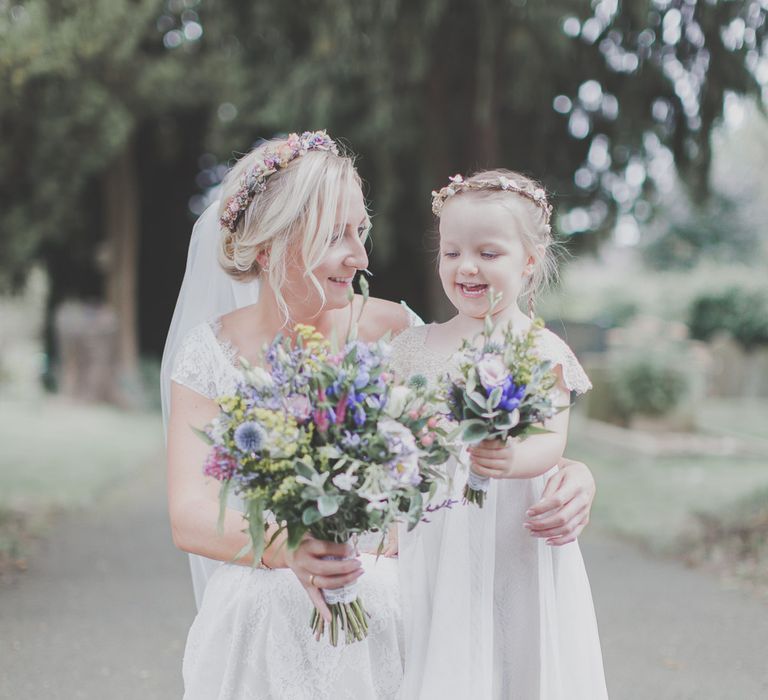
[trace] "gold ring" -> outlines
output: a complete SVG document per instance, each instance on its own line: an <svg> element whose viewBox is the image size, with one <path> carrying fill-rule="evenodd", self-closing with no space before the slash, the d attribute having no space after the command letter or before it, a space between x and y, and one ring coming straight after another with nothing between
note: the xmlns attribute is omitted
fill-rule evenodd
<svg viewBox="0 0 768 700"><path fill-rule="evenodd" d="M315 575L313 574L311 574L309 578L309 584L310 586L314 586L315 585L314 583Z"/></svg>

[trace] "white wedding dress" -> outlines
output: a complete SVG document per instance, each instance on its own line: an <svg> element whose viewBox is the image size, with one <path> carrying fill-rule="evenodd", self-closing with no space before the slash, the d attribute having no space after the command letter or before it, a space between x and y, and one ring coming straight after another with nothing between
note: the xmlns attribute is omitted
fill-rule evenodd
<svg viewBox="0 0 768 700"><path fill-rule="evenodd" d="M577 542L553 548L524 530L525 511L540 499L544 486L557 467L533 479L492 480L483 509L460 504L467 473L466 461L448 463L454 477L451 491L440 495L460 501L454 507L431 514L430 521L407 533L401 528L399 540L399 562L405 636L405 667L401 700L422 700L470 698L481 700L603 700L607 698L599 639L590 588ZM452 358L438 354L425 345L430 326L408 329L394 339L392 360L400 378L421 374L432 384L453 365ZM568 345L546 329L539 335L539 354L561 367L566 387L581 394L592 386Z"/></svg>
<svg viewBox="0 0 768 700"><path fill-rule="evenodd" d="M332 647L326 638L316 642L310 631L311 601L291 570L253 568L198 558L194 559L207 578L197 614L189 633L183 661L184 700L383 700L397 698L402 680L402 628L396 560L362 554L365 573L359 580L360 594L370 615L368 639L346 646ZM210 399L233 391L239 375L234 349L218 339L219 324L205 322L193 328L182 341L173 364L171 379ZM190 440L199 439L190 430Z"/></svg>

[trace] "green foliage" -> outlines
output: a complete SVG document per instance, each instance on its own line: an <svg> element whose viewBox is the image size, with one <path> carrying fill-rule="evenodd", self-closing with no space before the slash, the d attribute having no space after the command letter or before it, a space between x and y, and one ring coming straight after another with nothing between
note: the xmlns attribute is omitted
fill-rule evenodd
<svg viewBox="0 0 768 700"><path fill-rule="evenodd" d="M706 188L712 127L721 116L724 92L759 94L760 87L746 61L760 53L766 30L766 9L754 0L692 4L686 1L617 3L616 9L586 0L461 2L457 0L350 0L238 3L164 0L20 0L0 5L0 126L13 137L0 142L0 267L7 277L19 277L32 261L69 250L72 243L93 259L100 240L97 181L142 126L150 122L169 138L143 144L145 160L172 157L179 116L194 111L205 124L209 146L223 162L248 149L256 138L290 130L327 128L364 155L359 164L376 211L376 295L424 299L432 274L421 232L430 227L429 191L453 172L503 164L538 175L567 207L582 205L591 209L590 229L609 229L615 214L632 208L632 196L650 196L647 180L622 195L628 164L646 159L648 138L672 151L677 164L697 193ZM741 18L750 30L741 41L725 41L726 29ZM595 140L607 143L608 159L596 164L588 156ZM681 74L695 77L691 100L676 82ZM183 37L190 13L203 35L191 40ZM580 92L589 80L601 97L593 104ZM575 171L590 171L589 183L574 184ZM553 110L556 96L567 97L568 109ZM194 172L177 173L188 180L192 195ZM675 38L665 28L673 24L681 29Z"/></svg>
<svg viewBox="0 0 768 700"><path fill-rule="evenodd" d="M51 3L44 0L29 0L0 8L0 120L4 133L13 135L0 143L0 282L18 282L32 261L66 251L74 243L83 247L92 262L102 235L98 218L100 193L92 186L131 141L139 126L147 121L209 103L216 93L208 52L189 42L177 51L166 50L156 22L165 5L161 0L94 0Z"/></svg>
<svg viewBox="0 0 768 700"><path fill-rule="evenodd" d="M699 205L688 202L677 201L678 207L663 210L664 217L669 223L660 234L644 248L644 255L649 265L657 269L692 268L702 259L715 260L722 263L749 262L759 253L762 229L744 220L741 210L741 203L718 193ZM684 193L679 193L679 198L684 198Z"/></svg>
<svg viewBox="0 0 768 700"><path fill-rule="evenodd" d="M622 416L626 419L639 415L658 417L670 414L678 407L687 394L691 387L689 375L680 365L678 360L667 354L652 352L621 360L611 370L611 384L614 401Z"/></svg>
<svg viewBox="0 0 768 700"><path fill-rule="evenodd" d="M732 287L721 292L704 294L694 299L690 307L688 320L692 337L701 340L709 340L720 331L728 333L747 350L752 349L757 346L768 344L768 295L760 291L753 291Z"/></svg>

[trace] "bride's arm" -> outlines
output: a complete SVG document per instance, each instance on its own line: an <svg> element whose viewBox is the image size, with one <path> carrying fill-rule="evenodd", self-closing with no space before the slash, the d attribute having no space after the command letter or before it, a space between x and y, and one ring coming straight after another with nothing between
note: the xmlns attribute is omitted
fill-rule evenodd
<svg viewBox="0 0 768 700"><path fill-rule="evenodd" d="M216 527L219 514L218 482L203 475L202 469L209 447L192 432L191 426L202 428L218 414L218 408L213 401L186 387L172 381L171 406L168 430L168 499L170 520L174 544L183 551L222 561L232 561L248 542L242 512L227 508L222 531ZM356 579L362 572L359 559L323 560L323 556L351 556L352 546L324 542L307 537L294 552L285 548L285 537L281 537L264 552L262 562L269 568L291 568L307 591L313 602L323 614L328 612L318 588L338 588ZM251 566L253 559L249 553L235 563Z"/></svg>
<svg viewBox="0 0 768 700"><path fill-rule="evenodd" d="M555 545L567 544L577 538L589 522L592 505L596 490L594 478L589 468L581 462L564 458L558 463L559 469L548 481L539 502L530 508L526 514L527 518L526 526L534 537L546 538L548 544Z"/></svg>

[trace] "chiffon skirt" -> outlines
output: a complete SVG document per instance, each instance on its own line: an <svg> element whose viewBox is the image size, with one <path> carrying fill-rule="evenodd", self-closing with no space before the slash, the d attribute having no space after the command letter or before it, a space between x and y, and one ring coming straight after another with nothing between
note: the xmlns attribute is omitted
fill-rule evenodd
<svg viewBox="0 0 768 700"><path fill-rule="evenodd" d="M538 501L550 472L530 480L492 480L483 509L461 505L434 514L430 523L421 525L410 533L400 532L400 571L406 651L401 700L432 700L436 698L471 698L479 700L605 700L607 696L598 631L589 583L577 542L554 548L531 536L523 527L526 509ZM454 497L460 499L463 480L459 479Z"/></svg>

